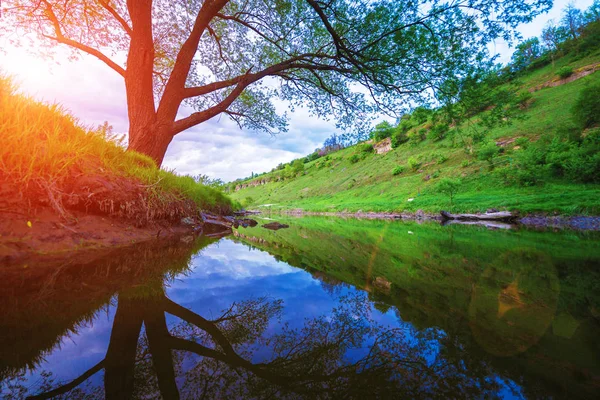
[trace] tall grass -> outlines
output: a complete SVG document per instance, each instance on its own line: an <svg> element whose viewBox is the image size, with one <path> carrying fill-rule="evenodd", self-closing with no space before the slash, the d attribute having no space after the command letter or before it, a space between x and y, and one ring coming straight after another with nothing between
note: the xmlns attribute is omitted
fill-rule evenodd
<svg viewBox="0 0 600 400"><path fill-rule="evenodd" d="M152 159L142 154L125 150L121 142L114 137L106 126L90 130L60 105L42 103L20 93L10 77L0 75L0 178L21 195L33 192L47 193L50 198L81 176L102 176L111 181L122 179L130 180L138 189L144 191L154 206L159 207L174 201L192 201L201 209L228 213L234 206L230 199L218 190L200 184L188 176L179 176L170 171L158 168Z"/></svg>

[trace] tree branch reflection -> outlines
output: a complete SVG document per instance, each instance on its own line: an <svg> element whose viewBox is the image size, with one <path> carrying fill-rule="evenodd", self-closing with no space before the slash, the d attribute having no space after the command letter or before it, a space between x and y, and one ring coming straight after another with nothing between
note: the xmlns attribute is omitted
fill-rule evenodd
<svg viewBox="0 0 600 400"><path fill-rule="evenodd" d="M280 300L265 298L253 299L234 304L217 319L210 320L170 300L161 288L150 296L132 296L120 295L106 358L76 380L30 398L45 399L68 392L104 368L104 390L107 399L162 397L166 399L189 398L265 398L330 397L357 398L377 396L441 397L455 393L456 386L473 395L491 394L498 389L497 384L488 378L490 372L484 368L479 374L464 373L465 364L458 361L465 356L450 359L443 357L433 344L442 339L434 330L422 333L404 328L389 328L374 321L372 305L364 293L342 296L338 305L327 314L308 319L296 329L287 323L275 325L282 313L283 305ZM178 322L168 328L166 314L177 317Z"/></svg>

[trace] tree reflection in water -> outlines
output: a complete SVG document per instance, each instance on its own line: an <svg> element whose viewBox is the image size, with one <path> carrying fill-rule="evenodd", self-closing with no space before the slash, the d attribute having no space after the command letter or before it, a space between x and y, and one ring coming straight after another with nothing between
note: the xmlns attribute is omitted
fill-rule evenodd
<svg viewBox="0 0 600 400"><path fill-rule="evenodd" d="M161 285L148 293L120 292L107 354L102 361L71 382L50 389L29 398L36 399L66 397L121 399L138 398L192 399L211 398L310 398L455 397L459 392L461 397L493 397L499 388L499 383L484 362L470 362L457 345L450 350L444 348L449 345L442 333L432 330L417 332L406 327L390 327L381 325L373 319L373 306L364 293L356 292L340 297L339 304L326 315L305 320L303 326L297 329L277 322L283 311L282 301L269 298L252 299L234 304L217 319L208 319L170 300ZM83 383L103 369L104 373L104 390ZM178 322L168 327L165 314L175 316Z"/></svg>

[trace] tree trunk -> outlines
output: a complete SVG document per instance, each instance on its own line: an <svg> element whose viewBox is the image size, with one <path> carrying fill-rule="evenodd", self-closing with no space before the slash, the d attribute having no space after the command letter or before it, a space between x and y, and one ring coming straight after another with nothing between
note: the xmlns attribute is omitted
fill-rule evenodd
<svg viewBox="0 0 600 400"><path fill-rule="evenodd" d="M160 168L167 148L172 138L170 130L173 121L158 121L154 100L153 79L153 70L155 54L152 29L152 2L144 0L127 0L127 5L132 23L131 40L128 53L125 80L129 122L129 150L134 150L147 155L154 159Z"/></svg>
<svg viewBox="0 0 600 400"><path fill-rule="evenodd" d="M129 143L128 150L132 150L149 156L155 161L158 167L160 167L163 161L167 149L173 138L170 127L168 126L161 126L157 124L153 124L149 126L139 125L138 126L134 125L132 120L129 132Z"/></svg>

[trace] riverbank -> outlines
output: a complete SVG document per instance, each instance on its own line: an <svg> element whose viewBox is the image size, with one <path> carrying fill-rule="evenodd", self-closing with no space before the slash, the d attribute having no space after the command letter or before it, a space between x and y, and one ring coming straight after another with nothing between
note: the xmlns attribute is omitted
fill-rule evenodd
<svg viewBox="0 0 600 400"><path fill-rule="evenodd" d="M551 216L540 214L529 214L521 216L517 216L513 221L509 223L490 221L445 221L444 217L439 213L431 213L420 211L413 213L362 212L314 212L296 209L292 210L268 210L267 215L276 214L295 217L312 216L320 216L377 220L396 220L419 221L436 221L442 223L476 225L481 225L493 228L514 228L521 226L544 229L550 228L561 229L570 229L582 231L600 231L600 216Z"/></svg>
<svg viewBox="0 0 600 400"><path fill-rule="evenodd" d="M123 139L112 133L112 128L107 123L95 129L87 127L59 106L36 101L20 93L9 79L0 75L0 134L2 138L0 149L0 263L32 257L47 256L123 246L164 236L186 234L201 226L201 212L229 215L239 206L219 190L201 184L191 176L181 176L158 167L153 160L142 154L125 150Z"/></svg>

